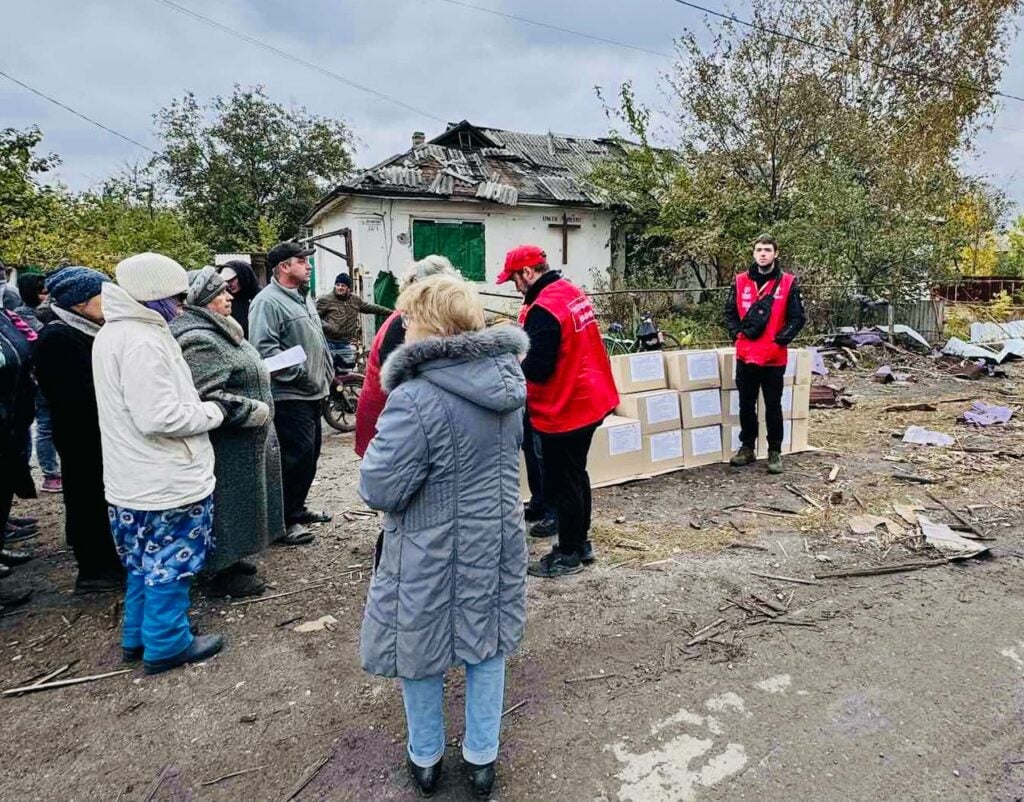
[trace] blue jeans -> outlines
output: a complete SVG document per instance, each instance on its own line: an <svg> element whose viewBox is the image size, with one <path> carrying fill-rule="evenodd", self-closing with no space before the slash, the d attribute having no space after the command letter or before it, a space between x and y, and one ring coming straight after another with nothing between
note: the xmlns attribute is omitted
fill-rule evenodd
<svg viewBox="0 0 1024 802"><path fill-rule="evenodd" d="M504 696L505 656L500 654L479 664L466 665L465 730L463 741L463 756L468 763L483 765L496 761ZM443 705L444 674L415 680L402 679L402 688L408 728L408 754L413 764L425 768L435 765L443 755L445 747L445 731Z"/></svg>
<svg viewBox="0 0 1024 802"><path fill-rule="evenodd" d="M356 348L352 343L343 341L327 340L332 359L335 367L346 367L351 370L355 366L356 358Z"/></svg>
<svg viewBox="0 0 1024 802"><path fill-rule="evenodd" d="M188 648L193 640L188 619L190 580L182 580L156 585L146 585L143 574L129 571L127 575L122 636L122 646L126 648L144 647L144 658L148 663L173 657Z"/></svg>
<svg viewBox="0 0 1024 802"><path fill-rule="evenodd" d="M50 409L45 397L37 389L36 398L36 417L35 450L39 467L44 476L49 478L61 476L57 452L53 443Z"/></svg>

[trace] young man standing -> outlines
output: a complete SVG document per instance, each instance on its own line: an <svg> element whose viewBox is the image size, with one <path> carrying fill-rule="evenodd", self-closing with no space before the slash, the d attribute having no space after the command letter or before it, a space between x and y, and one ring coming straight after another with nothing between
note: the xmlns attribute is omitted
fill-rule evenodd
<svg viewBox="0 0 1024 802"><path fill-rule="evenodd" d="M754 262L746 272L737 276L725 304L725 322L736 348L736 381L740 399L741 447L729 462L733 466L743 466L755 462L758 433L758 394L764 396L768 447L767 472L774 474L782 473L781 451L784 434L782 398L789 345L805 325L805 314L798 283L794 275L784 272L779 264L777 243L771 236L763 235L754 243Z"/></svg>
<svg viewBox="0 0 1024 802"><path fill-rule="evenodd" d="M316 310L322 322L323 331L332 354L337 356L346 363L355 363L355 350L352 344L361 340L360 314L390 316L394 310L367 302L352 292L351 277L346 273L339 273L336 278L333 291L318 298L316 302Z"/></svg>
<svg viewBox="0 0 1024 802"><path fill-rule="evenodd" d="M586 294L547 265L545 252L536 246L524 245L507 253L504 269L497 279L498 284L511 280L525 299L518 320L530 338L530 349L521 366L527 381L527 406L531 424L540 439L545 500L554 506L558 517L558 543L549 554L528 567L530 575L552 578L581 571L584 563L593 562L594 554L588 536L591 520L591 493L587 465L588 454L595 431L605 417L618 405L618 396L592 304Z"/></svg>
<svg viewBox="0 0 1024 802"><path fill-rule="evenodd" d="M314 540L307 524L331 521L329 514L310 510L305 506L309 490L315 477L321 446L321 402L327 396L334 373L333 364L315 307L309 296L310 266L307 259L313 252L294 242L283 242L271 249L267 256L267 267L274 272L272 280L252 301L249 312L250 340L264 359L301 345L306 353L306 361L271 374L275 409L274 422L280 446L286 534L277 542L284 545L304 545Z"/></svg>

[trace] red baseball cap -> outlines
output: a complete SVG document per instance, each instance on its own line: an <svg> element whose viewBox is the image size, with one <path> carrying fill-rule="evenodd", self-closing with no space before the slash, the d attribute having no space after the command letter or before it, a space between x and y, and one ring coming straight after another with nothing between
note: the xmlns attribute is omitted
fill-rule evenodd
<svg viewBox="0 0 1024 802"><path fill-rule="evenodd" d="M503 270L496 279L496 284L501 284L510 280L512 275L528 267L533 267L546 262L546 253L537 246L529 245L522 245L512 250L507 253Z"/></svg>

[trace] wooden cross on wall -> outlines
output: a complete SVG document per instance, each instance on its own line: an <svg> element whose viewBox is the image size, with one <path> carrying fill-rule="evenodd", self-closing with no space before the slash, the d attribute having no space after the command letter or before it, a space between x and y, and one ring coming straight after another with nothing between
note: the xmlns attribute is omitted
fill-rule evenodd
<svg viewBox="0 0 1024 802"><path fill-rule="evenodd" d="M581 222L570 222L567 214L563 213L561 222L553 223L549 223L549 228L554 228L561 229L562 233L562 265L568 265L568 234L570 229L577 229L581 228Z"/></svg>

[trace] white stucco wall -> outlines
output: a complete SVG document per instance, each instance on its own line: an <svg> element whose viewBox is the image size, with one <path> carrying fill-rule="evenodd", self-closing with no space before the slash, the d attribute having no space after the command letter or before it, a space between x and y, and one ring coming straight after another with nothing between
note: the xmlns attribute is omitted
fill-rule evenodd
<svg viewBox="0 0 1024 802"><path fill-rule="evenodd" d="M501 269L508 250L522 244L533 244L545 249L551 266L560 269L574 282L586 287L592 286L594 272L606 274L612 264L611 231L612 215L610 211L550 206L505 206L500 204L426 200L396 200L358 196L348 198L325 213L313 225L313 235L343 228L351 228L356 267L361 276L363 297L371 298L373 283L380 271L389 269L398 277L413 260L412 223L413 219L442 219L484 223L486 278L478 287L483 291L514 295L514 286L507 284L499 287L493 283ZM326 292L333 286L333 277L345 267L340 258L317 248L317 295ZM550 228L546 217L560 219L563 212L580 219L580 228L569 230L568 265L562 265L562 233L560 228ZM322 241L335 250L343 250L340 237ZM484 298L488 306L502 305L501 300Z"/></svg>

